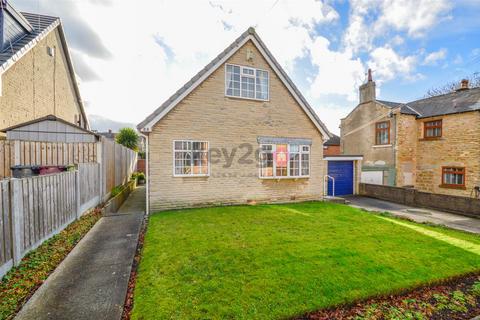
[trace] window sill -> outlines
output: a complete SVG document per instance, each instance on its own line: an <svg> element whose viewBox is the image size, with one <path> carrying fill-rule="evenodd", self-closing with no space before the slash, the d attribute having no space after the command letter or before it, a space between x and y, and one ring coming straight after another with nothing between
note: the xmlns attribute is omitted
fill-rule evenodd
<svg viewBox="0 0 480 320"><path fill-rule="evenodd" d="M433 137L429 138L420 138L419 141L432 141L445 140L441 137Z"/></svg>
<svg viewBox="0 0 480 320"><path fill-rule="evenodd" d="M300 176L298 177L259 177L259 179L264 180L295 180L304 179L308 179L311 177L309 176Z"/></svg>
<svg viewBox="0 0 480 320"><path fill-rule="evenodd" d="M271 100L269 99L265 99L267 100L262 99L252 98L241 97L235 96L225 95L226 98L235 99L245 100L261 102L268 102Z"/></svg>
<svg viewBox="0 0 480 320"><path fill-rule="evenodd" d="M466 190L466 187L462 185L448 185L442 184L438 186L441 188L453 189Z"/></svg>
<svg viewBox="0 0 480 320"><path fill-rule="evenodd" d="M387 144L383 145L373 145L372 148L387 148L392 147L392 144Z"/></svg>
<svg viewBox="0 0 480 320"><path fill-rule="evenodd" d="M208 174L196 174L194 175L173 175L174 178L203 178L211 176Z"/></svg>

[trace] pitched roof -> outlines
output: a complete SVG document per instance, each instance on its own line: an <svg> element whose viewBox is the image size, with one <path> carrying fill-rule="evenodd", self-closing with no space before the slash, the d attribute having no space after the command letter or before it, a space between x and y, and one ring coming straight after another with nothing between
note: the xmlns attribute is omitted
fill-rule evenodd
<svg viewBox="0 0 480 320"><path fill-rule="evenodd" d="M425 118L444 115L475 111L480 111L480 88L473 88L471 89L461 90L437 96L421 99L406 103L401 103L379 100L376 101L390 108L400 108L401 113L415 115L419 118Z"/></svg>
<svg viewBox="0 0 480 320"><path fill-rule="evenodd" d="M189 93L194 89L219 67L242 46L249 40L252 40L279 77L290 91L294 97L317 127L324 136L325 139L331 137L331 134L315 112L283 69L270 52L253 28L250 28L243 33L231 44L184 85L143 121L136 126L141 131L147 131L165 115Z"/></svg>
<svg viewBox="0 0 480 320"><path fill-rule="evenodd" d="M334 134L332 134L332 137L323 144L326 146L333 146L340 145L340 137Z"/></svg>
<svg viewBox="0 0 480 320"><path fill-rule="evenodd" d="M24 12L20 13L16 12L18 20L23 17L33 29L17 40L0 52L0 75L5 72L16 62L28 52L40 41L48 35L52 31L58 28L68 67L77 99L80 109L88 128L90 128L88 118L86 115L83 103L78 86L72 61L68 48L64 32L61 23L60 18ZM4 10L15 10L10 5Z"/></svg>
<svg viewBox="0 0 480 320"><path fill-rule="evenodd" d="M1 129L0 132L6 132L14 130L28 125L45 121L57 121L80 130L87 133L91 134L97 137L101 136L100 135L94 132L74 124L63 119L50 114L46 116L35 119L21 123L15 125L4 129Z"/></svg>
<svg viewBox="0 0 480 320"><path fill-rule="evenodd" d="M420 114L408 105L407 104L394 102L381 100L375 100L379 103L388 107L392 109L396 108L400 108L401 112L401 113L414 115L419 116Z"/></svg>
<svg viewBox="0 0 480 320"><path fill-rule="evenodd" d="M474 111L480 111L480 88L473 88L471 89L456 91L451 93L433 97L418 100L406 103L411 107L418 111L421 115L420 118L423 118L444 115Z"/></svg>

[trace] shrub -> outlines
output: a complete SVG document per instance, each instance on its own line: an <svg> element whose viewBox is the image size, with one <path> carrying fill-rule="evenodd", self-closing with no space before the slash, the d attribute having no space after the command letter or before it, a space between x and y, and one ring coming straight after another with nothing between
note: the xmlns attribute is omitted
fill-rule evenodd
<svg viewBox="0 0 480 320"><path fill-rule="evenodd" d="M135 151L139 150L138 149L138 142L139 136L137 132L134 129L130 128L121 128L116 138L116 142L122 145Z"/></svg>
<svg viewBox="0 0 480 320"><path fill-rule="evenodd" d="M111 196L112 198L121 193L124 188L124 186L117 186L113 188L112 188L111 192Z"/></svg>
<svg viewBox="0 0 480 320"><path fill-rule="evenodd" d="M143 172L139 172L137 175L137 179L140 180L145 180L145 174Z"/></svg>

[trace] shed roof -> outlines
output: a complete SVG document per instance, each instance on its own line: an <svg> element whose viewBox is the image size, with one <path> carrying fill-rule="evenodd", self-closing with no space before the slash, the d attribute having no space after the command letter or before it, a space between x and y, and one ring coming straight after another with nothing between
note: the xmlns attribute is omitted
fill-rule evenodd
<svg viewBox="0 0 480 320"><path fill-rule="evenodd" d="M89 134L93 135L98 138L101 136L94 132L81 127L65 120L57 117L54 115L48 115L43 117L32 120L15 125L1 130L0 131L5 133L10 131L19 130L20 130L25 127L35 123L39 123L45 121L55 121L60 122L73 128L75 128Z"/></svg>

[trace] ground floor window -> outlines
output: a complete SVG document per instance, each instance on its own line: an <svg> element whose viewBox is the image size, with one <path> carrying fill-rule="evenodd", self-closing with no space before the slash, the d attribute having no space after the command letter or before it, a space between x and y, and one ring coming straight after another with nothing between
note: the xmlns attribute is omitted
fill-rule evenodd
<svg viewBox="0 0 480 320"><path fill-rule="evenodd" d="M464 187L465 185L465 168L463 167L443 167L442 170L442 184L443 186L452 187Z"/></svg>
<svg viewBox="0 0 480 320"><path fill-rule="evenodd" d="M202 141L178 140L173 142L174 156L174 176L205 176L209 174L208 155L208 142Z"/></svg>
<svg viewBox="0 0 480 320"><path fill-rule="evenodd" d="M310 145L284 144L262 144L260 147L260 152L259 156L260 162L260 177L282 178L285 177L308 177L310 172Z"/></svg>

